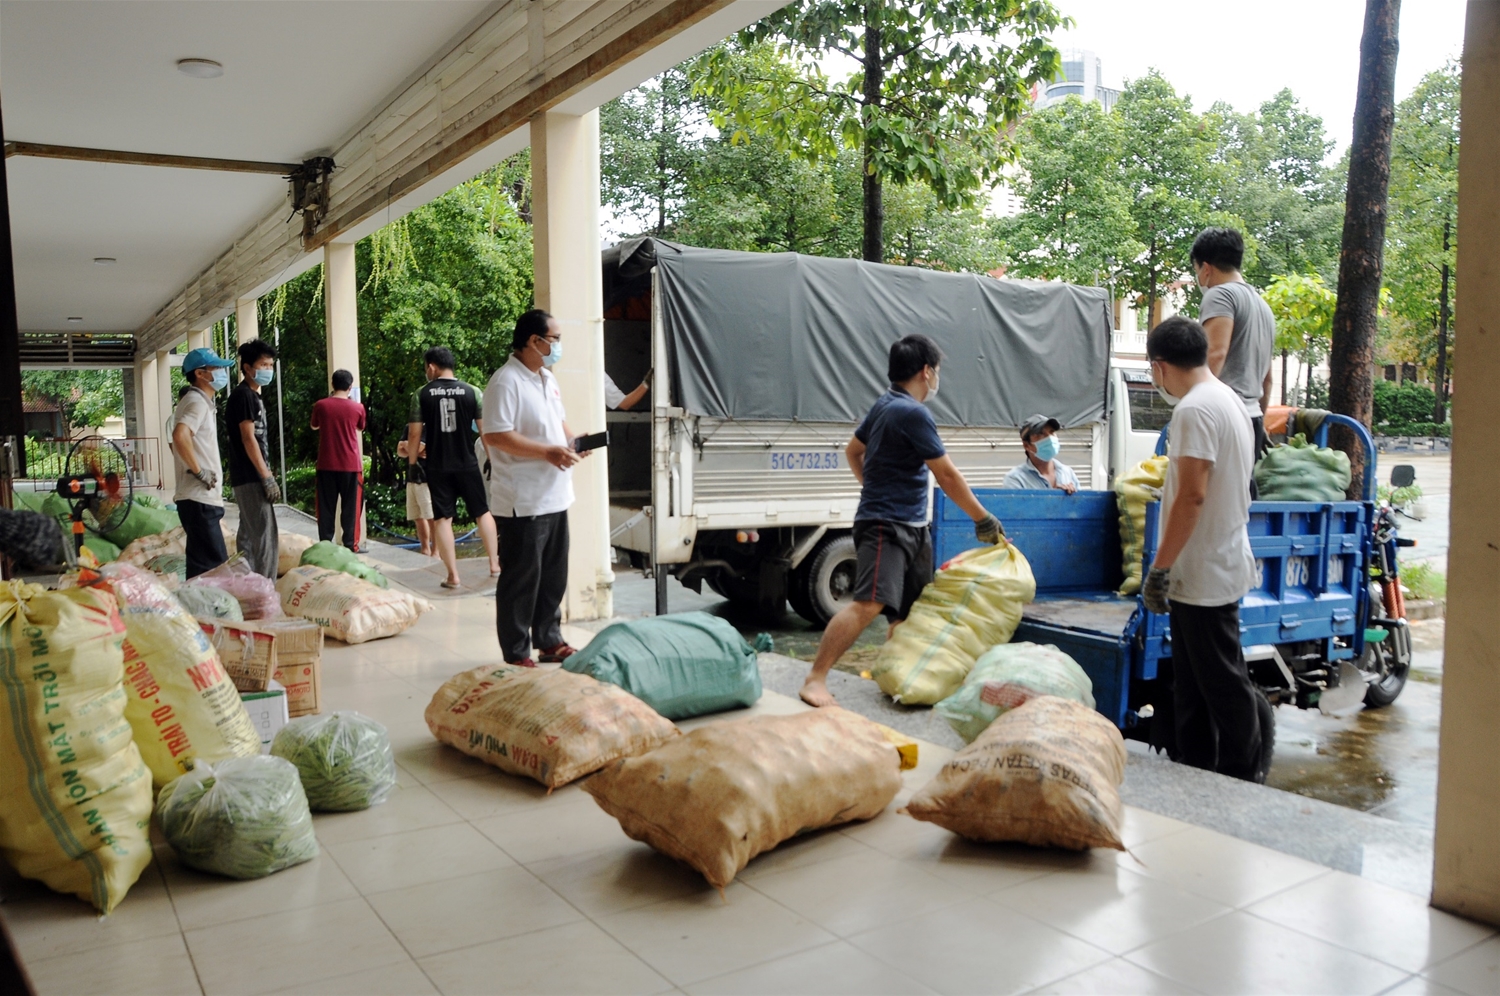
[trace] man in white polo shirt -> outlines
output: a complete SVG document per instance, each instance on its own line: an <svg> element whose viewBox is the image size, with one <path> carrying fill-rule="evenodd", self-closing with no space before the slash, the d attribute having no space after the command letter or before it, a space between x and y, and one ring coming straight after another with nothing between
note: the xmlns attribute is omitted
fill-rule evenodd
<svg viewBox="0 0 1500 996"><path fill-rule="evenodd" d="M558 321L537 308L517 319L510 358L489 380L484 396L481 419L482 438L492 460L489 503L498 531L502 570L496 590L498 638L505 662L533 667L532 648L538 648L543 663L560 662L577 651L564 642L560 629L561 603L566 591L569 541L567 511L574 499L570 470L582 457L573 449L573 436L567 426L558 382L549 369L562 357L562 345Z"/></svg>

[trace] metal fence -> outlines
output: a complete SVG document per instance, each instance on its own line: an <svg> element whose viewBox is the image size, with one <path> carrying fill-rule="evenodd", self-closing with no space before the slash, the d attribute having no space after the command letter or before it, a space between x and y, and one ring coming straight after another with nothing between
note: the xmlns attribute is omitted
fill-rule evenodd
<svg viewBox="0 0 1500 996"><path fill-rule="evenodd" d="M23 480L35 483L25 490L48 490L64 474L68 458L75 446L79 447L80 455L92 448L103 447L111 443L119 447L129 467L132 486L137 490L160 488L162 481L160 458L160 441L154 437L105 438L96 436L79 439L49 438L26 438L26 474Z"/></svg>

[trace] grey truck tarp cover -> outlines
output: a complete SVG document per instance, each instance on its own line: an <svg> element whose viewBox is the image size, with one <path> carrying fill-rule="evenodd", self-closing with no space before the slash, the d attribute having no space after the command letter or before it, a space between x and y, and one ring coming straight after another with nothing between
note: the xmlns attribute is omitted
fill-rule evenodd
<svg viewBox="0 0 1500 996"><path fill-rule="evenodd" d="M944 352L940 395L929 403L939 425L1010 427L1039 412L1072 427L1100 420L1105 412L1111 325L1107 290L1059 283L1019 281L789 253L754 253L694 248L652 238L625 242L605 255L605 305L649 289L649 269L657 266L661 309L676 401L690 414L742 420L857 422L885 389L889 345L903 335L921 331L936 340Z"/></svg>

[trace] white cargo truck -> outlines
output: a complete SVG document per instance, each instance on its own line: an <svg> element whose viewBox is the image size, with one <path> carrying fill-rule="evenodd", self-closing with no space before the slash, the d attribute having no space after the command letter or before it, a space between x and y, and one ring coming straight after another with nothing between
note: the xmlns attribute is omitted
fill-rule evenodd
<svg viewBox="0 0 1500 996"><path fill-rule="evenodd" d="M995 486L1025 457L1015 426L1034 412L1061 420L1062 460L1075 470L1084 489L1107 489L1114 474L1149 456L1166 415L1143 361L1110 361L1111 310L1106 290L803 256L705 250L644 238L605 252L605 366L615 383L631 386L651 372L651 391L640 410L608 413L612 544L636 565L700 591L703 584L734 602L775 614L787 604L813 623L824 624L850 596L855 569L851 529L860 493L843 451L860 417L884 389L888 345L909 331L930 334L944 350L941 391L930 405L948 451L973 486Z"/></svg>

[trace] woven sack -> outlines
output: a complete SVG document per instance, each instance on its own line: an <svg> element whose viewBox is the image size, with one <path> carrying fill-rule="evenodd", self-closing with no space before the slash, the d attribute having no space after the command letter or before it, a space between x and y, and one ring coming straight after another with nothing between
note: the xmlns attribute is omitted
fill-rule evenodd
<svg viewBox="0 0 1500 996"><path fill-rule="evenodd" d="M508 773L529 777L551 788L562 786L620 758L644 753L679 735L676 727L634 696L613 685L566 671L500 665L479 667L453 676L437 692L425 710L425 720L435 738Z"/></svg>
<svg viewBox="0 0 1500 996"><path fill-rule="evenodd" d="M397 635L414 625L423 613L432 609L431 603L403 592L386 590L342 572L304 564L292 569L278 581L276 587L284 613L314 621L323 627L325 634L352 644Z"/></svg>
<svg viewBox="0 0 1500 996"><path fill-rule="evenodd" d="M1161 499L1169 460L1166 455L1150 457L1115 479L1115 485L1119 514L1125 580L1118 592L1123 595L1131 595L1139 592L1142 581L1146 509L1150 503Z"/></svg>
<svg viewBox="0 0 1500 996"><path fill-rule="evenodd" d="M1008 841L1081 850L1094 847L1125 849L1120 837L1123 814L1118 788L1123 779L1126 754L1119 729L1093 709L1070 700L1045 695L1001 715L973 743L956 753L933 780L916 793L903 811L917 819L937 824L973 841Z"/></svg>
<svg viewBox="0 0 1500 996"><path fill-rule="evenodd" d="M881 690L899 703L933 705L956 692L980 655L995 645L1008 642L1019 623L1024 606L1034 598L1036 585L1029 563L1016 547L1006 541L965 551L943 565L912 606L908 616L881 649L871 673Z"/></svg>
<svg viewBox="0 0 1500 996"><path fill-rule="evenodd" d="M649 753L615 762L584 783L583 787L605 811L619 820L625 834L693 867L717 888L724 889L752 858L803 832L879 815L902 787L899 752L876 724L844 709L832 707L786 716L768 716L704 726Z"/></svg>

